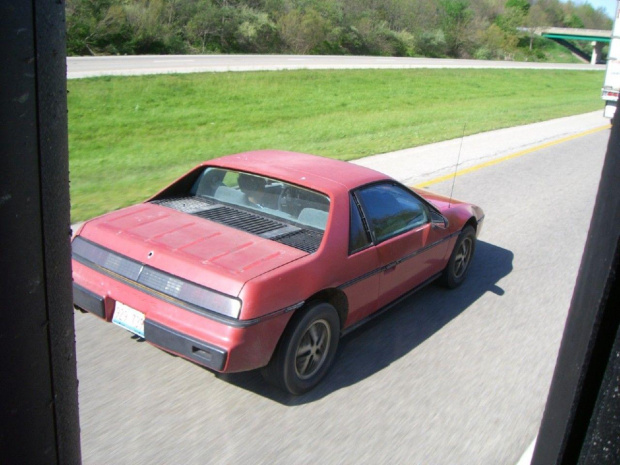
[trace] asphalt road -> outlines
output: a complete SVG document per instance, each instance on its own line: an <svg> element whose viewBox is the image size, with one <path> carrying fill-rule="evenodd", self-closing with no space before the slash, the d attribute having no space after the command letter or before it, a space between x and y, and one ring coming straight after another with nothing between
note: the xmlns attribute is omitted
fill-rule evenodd
<svg viewBox="0 0 620 465"><path fill-rule="evenodd" d="M604 65L540 63L500 61L444 59L389 57L339 56L256 55L187 55L175 56L168 55L164 56L112 56L90 57L67 57L67 75L69 79L107 75L125 75L171 73L242 71L298 69L380 69L403 68L472 68L559 69L585 70L604 69Z"/></svg>
<svg viewBox="0 0 620 465"><path fill-rule="evenodd" d="M343 339L332 371L318 388L302 397L290 397L264 383L257 372L222 377L136 340L127 331L89 315L76 313L78 367L83 460L85 464L206 464L377 463L514 465L537 434L586 237L609 133L598 113L513 129L513 138L504 132L475 136L451 144L462 152L467 171L456 178L453 195L481 205L487 214L468 282L454 292L430 285L398 307ZM369 160L385 172L400 166L400 179L427 183L455 167L432 165L446 150L446 145L392 157L383 155ZM453 181L434 182L432 190L449 194ZM431 166L423 180L414 166Z"/></svg>

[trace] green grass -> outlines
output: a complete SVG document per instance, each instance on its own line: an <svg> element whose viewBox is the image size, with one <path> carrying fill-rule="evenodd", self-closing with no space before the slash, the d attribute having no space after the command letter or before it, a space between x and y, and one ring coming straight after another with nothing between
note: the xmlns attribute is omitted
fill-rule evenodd
<svg viewBox="0 0 620 465"><path fill-rule="evenodd" d="M68 81L70 169L71 174L72 221L78 221L143 200L201 161L222 155L248 150L271 148L305 152L347 160L384 152L460 137L464 126L469 134L601 109L600 89L604 74L598 71L496 70L357 70L353 71L297 71L168 75L87 79Z"/></svg>

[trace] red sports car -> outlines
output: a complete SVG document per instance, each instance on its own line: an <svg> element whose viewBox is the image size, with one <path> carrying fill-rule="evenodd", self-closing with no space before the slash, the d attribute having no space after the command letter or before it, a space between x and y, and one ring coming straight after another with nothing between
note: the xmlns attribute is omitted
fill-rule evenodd
<svg viewBox="0 0 620 465"><path fill-rule="evenodd" d="M257 151L228 156L203 163L147 201L86 222L77 232L72 243L74 306L117 324L165 350L219 372L236 372L261 368L267 380L296 395L314 388L331 368L340 336L436 278L452 289L462 283L469 268L484 216L479 207L407 187L380 173L353 164L310 155L279 151Z"/></svg>

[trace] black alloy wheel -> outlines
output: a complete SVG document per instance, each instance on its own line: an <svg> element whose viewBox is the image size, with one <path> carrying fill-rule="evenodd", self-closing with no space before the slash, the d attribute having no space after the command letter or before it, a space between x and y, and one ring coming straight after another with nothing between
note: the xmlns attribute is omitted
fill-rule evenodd
<svg viewBox="0 0 620 465"><path fill-rule="evenodd" d="M331 367L336 353L340 335L340 320L337 312L333 306L327 303L310 303L307 308L298 314L294 315L281 340L269 365L263 369L263 374L267 381L280 387L294 395L301 395L311 390L322 380Z"/></svg>

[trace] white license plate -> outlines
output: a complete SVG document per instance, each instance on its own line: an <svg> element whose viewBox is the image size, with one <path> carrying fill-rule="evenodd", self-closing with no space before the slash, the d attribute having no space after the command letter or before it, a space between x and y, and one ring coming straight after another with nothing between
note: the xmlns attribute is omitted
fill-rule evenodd
<svg viewBox="0 0 620 465"><path fill-rule="evenodd" d="M116 302L112 322L133 333L143 338L144 338L144 326L145 314L120 302Z"/></svg>

